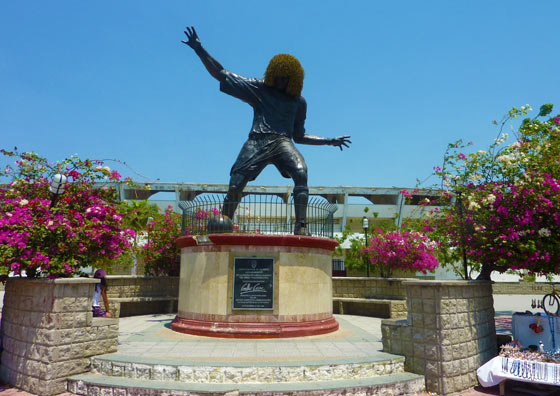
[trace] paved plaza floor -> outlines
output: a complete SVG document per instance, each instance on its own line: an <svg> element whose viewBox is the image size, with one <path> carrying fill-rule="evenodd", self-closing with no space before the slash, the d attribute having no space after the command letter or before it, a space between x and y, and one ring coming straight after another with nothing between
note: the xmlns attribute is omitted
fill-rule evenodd
<svg viewBox="0 0 560 396"><path fill-rule="evenodd" d="M124 358L128 356L141 357L147 361L151 359L160 361L166 359L193 362L230 362L254 364L276 361L291 361L295 362L310 361L323 363L357 360L368 357L375 353L382 354L381 333L381 319L348 315L335 315L341 326L340 331L317 336L277 339L248 339L216 338L190 335L173 331L168 326L175 315L155 315L151 316L139 316L120 319L119 349L117 354Z"/></svg>
<svg viewBox="0 0 560 396"><path fill-rule="evenodd" d="M217 362L245 362L252 365L282 361L287 362L292 361L300 363L310 361L338 362L355 361L375 353L383 356L381 340L381 319L349 315L335 315L343 330L319 336L284 339L253 340L245 339L226 339L196 336L174 332L168 326L175 315L164 314L119 318L119 347L117 355L124 361L132 357L143 359L147 362L167 361L186 361L203 364L208 361ZM495 296L496 326L499 333L506 334L511 333L511 322L510 317L512 313L529 309L529 304L532 296ZM499 395L498 387L488 388L479 387L473 390L463 392L461 396ZM525 384L510 382L506 394L512 396L527 395L526 390L531 388ZM0 396L31 395L13 388L0 386Z"/></svg>

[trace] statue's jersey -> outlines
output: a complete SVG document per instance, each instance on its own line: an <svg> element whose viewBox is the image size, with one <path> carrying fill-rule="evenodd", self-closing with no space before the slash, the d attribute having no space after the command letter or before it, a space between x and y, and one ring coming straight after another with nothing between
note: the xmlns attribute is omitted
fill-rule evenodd
<svg viewBox="0 0 560 396"><path fill-rule="evenodd" d="M278 134L291 138L304 136L305 131L304 126L306 115L306 103L303 97L295 98L272 87L267 86L262 79L247 78L242 76L237 75L223 69L221 73L225 76L225 81L220 83L220 90L225 93L244 101L253 107L254 113L253 124L249 135L270 134Z"/></svg>

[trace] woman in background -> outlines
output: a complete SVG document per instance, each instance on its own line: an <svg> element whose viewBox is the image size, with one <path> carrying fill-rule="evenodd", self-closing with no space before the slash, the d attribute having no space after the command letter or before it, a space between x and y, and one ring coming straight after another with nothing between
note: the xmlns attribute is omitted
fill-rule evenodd
<svg viewBox="0 0 560 396"><path fill-rule="evenodd" d="M97 269L94 274L94 278L100 279L100 283L96 284L94 291L92 307L93 317L114 317L109 311L109 305L107 296L107 292L106 273L103 269ZM100 306L100 299L102 298L106 310L103 310Z"/></svg>

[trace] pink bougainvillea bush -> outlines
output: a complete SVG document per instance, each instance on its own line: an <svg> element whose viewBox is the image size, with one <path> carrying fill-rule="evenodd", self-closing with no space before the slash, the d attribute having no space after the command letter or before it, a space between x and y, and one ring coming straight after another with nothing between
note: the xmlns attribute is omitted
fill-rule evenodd
<svg viewBox="0 0 560 396"><path fill-rule="evenodd" d="M434 241L430 240L425 234L414 231L393 231L385 232L379 228L369 240L369 246L361 251L372 264L380 269L380 273L382 277L390 277L393 269L397 269L413 271L419 271L425 274L428 271L433 271L438 266L438 262L434 255L437 245Z"/></svg>
<svg viewBox="0 0 560 396"><path fill-rule="evenodd" d="M433 169L441 181L441 200L430 205L440 205L441 210L433 212L423 225L432 232L430 236L441 244L442 248L455 253L454 258L458 260L457 253L464 254L470 268L479 272L479 279L489 279L492 271L503 272L522 269L532 274L560 274L560 116L550 116L553 106L549 104L541 107L538 115L533 118L525 118L518 127L514 142L508 145L508 134L502 132L503 126L532 111L529 105L512 109L501 122L493 122L501 127L499 135L487 150L481 150L465 155L462 151L467 147L460 142L450 144L442 166ZM469 279L470 273L465 274L463 269L462 275Z"/></svg>
<svg viewBox="0 0 560 396"><path fill-rule="evenodd" d="M181 231L180 216L174 212L170 205L163 215L156 216L147 226L147 241L142 248L145 264L145 274L155 276L164 275L175 276L179 276L180 251L176 242L177 238L181 236Z"/></svg>
<svg viewBox="0 0 560 396"><path fill-rule="evenodd" d="M120 175L97 161L81 160L75 156L53 164L34 153L18 153L17 149L13 151L0 150L6 160L16 162L8 163L0 173L4 184L0 185L0 266L16 275L25 274L29 277L66 277L78 274L82 268L95 265L100 259L116 258L129 247L135 232L122 226L122 216L116 211L116 192L110 188L94 188L94 183L102 181L119 181ZM67 175L68 180L64 192L56 199L49 191L51 180L56 173Z"/></svg>
<svg viewBox="0 0 560 396"><path fill-rule="evenodd" d="M445 217L435 220L440 233L444 232L449 242L459 250L464 247L466 256L471 264L478 263L481 274L489 275L489 271L527 270L531 273L552 274L560 272L560 181L547 174L526 173L525 184L516 184L505 182L496 182L473 186L469 186L470 190L463 201L450 206L454 210L444 210ZM460 204L464 208L461 215L455 207Z"/></svg>

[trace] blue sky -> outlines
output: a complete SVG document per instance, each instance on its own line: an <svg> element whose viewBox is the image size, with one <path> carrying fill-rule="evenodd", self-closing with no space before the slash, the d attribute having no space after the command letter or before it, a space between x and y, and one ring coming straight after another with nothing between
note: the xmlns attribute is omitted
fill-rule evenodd
<svg viewBox="0 0 560 396"><path fill-rule="evenodd" d="M106 163L138 181L228 183L229 170L248 134L253 112L248 105L219 91L218 83L210 77L192 50L181 43L185 26L194 24L205 48L229 70L248 77L262 77L270 58L277 53L290 53L299 58L306 72L303 92L308 104L306 132L322 136L352 135L351 149L298 145L309 166L309 185L412 187L438 164L448 143L461 138L474 142L473 150L484 149L498 133L492 123L512 107L530 104L537 111L542 103L554 103L560 108L559 72L560 64L559 1L546 1L310 1L112 1L21 1L4 1L0 5L0 130L1 147L37 152L55 162L76 153L82 158L123 160L145 179L119 164ZM274 167L268 167L253 184L286 185L292 181L282 178Z"/></svg>

